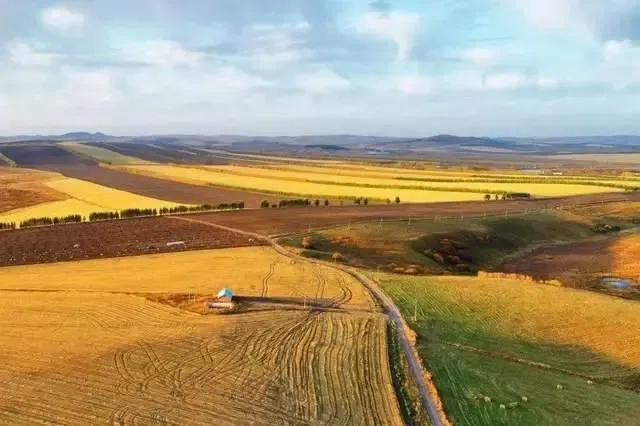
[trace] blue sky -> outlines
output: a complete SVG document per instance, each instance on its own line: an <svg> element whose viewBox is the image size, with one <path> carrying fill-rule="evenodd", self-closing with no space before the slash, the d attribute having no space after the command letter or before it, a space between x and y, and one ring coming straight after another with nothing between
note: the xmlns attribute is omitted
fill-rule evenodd
<svg viewBox="0 0 640 426"><path fill-rule="evenodd" d="M442 133L467 135L520 136L640 134L640 0L361 0L126 0L60 1L0 0L0 134L49 133L85 130L124 134L178 133L303 134L353 133L379 135L418 136Z"/></svg>

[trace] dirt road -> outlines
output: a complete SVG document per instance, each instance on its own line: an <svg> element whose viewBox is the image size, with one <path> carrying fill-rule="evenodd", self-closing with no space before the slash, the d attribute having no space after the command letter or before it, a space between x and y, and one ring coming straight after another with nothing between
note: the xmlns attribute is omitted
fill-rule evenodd
<svg viewBox="0 0 640 426"><path fill-rule="evenodd" d="M425 407L434 426L440 426L449 423L438 408L438 404L434 400L425 379L425 371L421 361L411 342L407 332L408 328L397 306L382 290L375 282L355 269L338 264L323 261L300 256L288 250L276 242L273 238L257 233L201 220L192 217L182 216L174 216L173 219L208 225L225 231L234 232L249 238L253 238L260 241L264 241L271 245L278 253L298 261L320 264L334 268L350 274L368 289L382 306L384 310L396 327L402 347L405 353L414 381L419 389L423 407Z"/></svg>

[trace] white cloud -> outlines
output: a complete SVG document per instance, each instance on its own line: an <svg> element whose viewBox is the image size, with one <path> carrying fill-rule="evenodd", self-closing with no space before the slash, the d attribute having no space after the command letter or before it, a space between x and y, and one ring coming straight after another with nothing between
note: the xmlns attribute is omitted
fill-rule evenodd
<svg viewBox="0 0 640 426"><path fill-rule="evenodd" d="M493 65L501 58L502 54L500 50L496 48L486 47L474 47L466 50L463 55L465 59L470 61L479 66L485 67L489 67Z"/></svg>
<svg viewBox="0 0 640 426"><path fill-rule="evenodd" d="M634 32L633 17L637 12L638 0L505 0L501 0L503 4L507 5L511 10L524 16L530 24L540 29L557 33L568 34L588 41L601 40L613 37L627 37Z"/></svg>
<svg viewBox="0 0 640 426"><path fill-rule="evenodd" d="M403 93L410 96L421 96L429 94L432 90L431 80L424 76L415 74L413 75L404 75L396 78L395 81L396 87Z"/></svg>
<svg viewBox="0 0 640 426"><path fill-rule="evenodd" d="M129 48L129 58L133 61L139 61L151 65L166 67L194 67L198 65L205 56L200 52L187 49L181 44L175 41L165 40L158 40L146 42L138 46Z"/></svg>
<svg viewBox="0 0 640 426"><path fill-rule="evenodd" d="M269 70L276 69L299 62L307 53L302 46L302 39L310 29L310 25L305 21L289 23L277 25L268 25L264 24L256 25L251 28L251 42L249 56L258 67Z"/></svg>
<svg viewBox="0 0 640 426"><path fill-rule="evenodd" d="M78 34L84 28L85 22L85 16L81 13L67 8L63 6L54 6L43 10L40 17L43 24L47 27L60 33L71 35Z"/></svg>
<svg viewBox="0 0 640 426"><path fill-rule="evenodd" d="M605 43L603 50L603 54L606 61L610 62L615 61L622 58L630 52L633 46L630 40L610 40Z"/></svg>
<svg viewBox="0 0 640 426"><path fill-rule="evenodd" d="M296 86L301 89L315 95L324 95L347 90L351 87L351 82L347 78L343 77L331 70L324 70L300 76L296 80Z"/></svg>
<svg viewBox="0 0 640 426"><path fill-rule="evenodd" d="M19 66L30 67L43 67L48 66L54 62L58 55L51 53L39 52L26 43L17 40L7 45L7 49L9 62Z"/></svg>
<svg viewBox="0 0 640 426"><path fill-rule="evenodd" d="M499 73L489 74L484 77L483 84L483 88L490 90L512 90L524 87L527 82L527 78L523 74L516 72L505 72L503 73Z"/></svg>
<svg viewBox="0 0 640 426"><path fill-rule="evenodd" d="M421 27L422 19L420 15L411 13L395 12L386 13L376 12L369 12L361 17L357 24L357 28L359 32L381 39L390 40L396 45L397 51L397 60L409 60L414 44L415 39L419 32Z"/></svg>
<svg viewBox="0 0 640 426"><path fill-rule="evenodd" d="M505 0L510 4L525 14L528 20L534 25L540 28L550 30L562 30L568 28L577 18L575 11L576 4L576 0Z"/></svg>
<svg viewBox="0 0 640 426"><path fill-rule="evenodd" d="M629 40L609 40L604 45L602 49L603 63L600 69L596 71L602 81L610 85L615 89L622 90L632 85L640 84L640 46L636 46Z"/></svg>
<svg viewBox="0 0 640 426"><path fill-rule="evenodd" d="M489 90L504 91L522 89L533 89L550 90L558 88L561 83L557 78L546 76L539 76L527 75L520 72L501 72L499 73L491 73L484 76L482 83L482 89Z"/></svg>

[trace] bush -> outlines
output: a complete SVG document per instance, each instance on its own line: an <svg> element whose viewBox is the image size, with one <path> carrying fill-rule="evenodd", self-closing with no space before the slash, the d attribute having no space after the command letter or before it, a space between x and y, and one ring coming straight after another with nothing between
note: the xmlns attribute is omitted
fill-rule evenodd
<svg viewBox="0 0 640 426"><path fill-rule="evenodd" d="M311 205L311 200L307 199L292 199L286 200L280 200L278 204L278 207L288 207L303 206L307 206Z"/></svg>
<svg viewBox="0 0 640 426"><path fill-rule="evenodd" d="M363 203L365 206L369 204L369 202L368 198L364 198Z"/></svg>
<svg viewBox="0 0 640 426"><path fill-rule="evenodd" d="M314 245L313 238L312 240L311 236L305 236L302 240L301 244L303 248L308 249L312 249Z"/></svg>
<svg viewBox="0 0 640 426"><path fill-rule="evenodd" d="M317 199L314 201L314 204L317 208L320 204L320 201L321 200Z"/></svg>
<svg viewBox="0 0 640 426"><path fill-rule="evenodd" d="M329 206L329 200L325 199L324 202L324 206Z"/></svg>
<svg viewBox="0 0 640 426"><path fill-rule="evenodd" d="M507 193L505 198L508 199L529 199L531 198L531 194L530 193L520 192L513 192L511 193Z"/></svg>
<svg viewBox="0 0 640 426"><path fill-rule="evenodd" d="M260 205L261 208L269 208L270 206L270 202L267 200L263 200Z"/></svg>
<svg viewBox="0 0 640 426"><path fill-rule="evenodd" d="M400 203L400 198L401 197L397 196L395 198L395 203L398 204Z"/></svg>

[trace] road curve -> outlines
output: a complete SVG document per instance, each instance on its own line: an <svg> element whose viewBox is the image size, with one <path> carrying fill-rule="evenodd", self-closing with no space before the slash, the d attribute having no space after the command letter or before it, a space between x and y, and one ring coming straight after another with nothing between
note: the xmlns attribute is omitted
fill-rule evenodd
<svg viewBox="0 0 640 426"><path fill-rule="evenodd" d="M173 219L199 223L266 242L279 253L293 259L311 263L319 264L343 271L354 277L370 291L382 306L385 312L393 322L397 329L401 344L406 356L411 373L420 393L422 404L425 408L434 426L442 426L450 423L443 416L431 394L425 379L424 368L416 350L415 350L407 333L408 328L400 311L391 298L385 294L375 281L353 268L342 265L304 257L291 252L279 244L273 239L264 235L227 226L183 216L172 216Z"/></svg>

